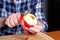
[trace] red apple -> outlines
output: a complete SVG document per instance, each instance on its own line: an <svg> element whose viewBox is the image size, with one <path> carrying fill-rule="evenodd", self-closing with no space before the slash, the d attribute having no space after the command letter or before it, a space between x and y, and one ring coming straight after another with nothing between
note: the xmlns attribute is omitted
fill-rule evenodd
<svg viewBox="0 0 60 40"><path fill-rule="evenodd" d="M20 23L22 23L22 21L25 26L26 27L31 28L29 27L34 27L34 25L37 25L37 21L36 17L32 14L28 13L30 14L22 15L20 18Z"/></svg>

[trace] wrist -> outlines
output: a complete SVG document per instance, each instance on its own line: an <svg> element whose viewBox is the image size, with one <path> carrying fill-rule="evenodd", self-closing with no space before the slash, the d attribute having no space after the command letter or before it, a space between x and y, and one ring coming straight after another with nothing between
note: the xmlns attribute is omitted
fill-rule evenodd
<svg viewBox="0 0 60 40"><path fill-rule="evenodd" d="M1 29L4 25L5 27L5 22L6 18L0 17L0 27Z"/></svg>

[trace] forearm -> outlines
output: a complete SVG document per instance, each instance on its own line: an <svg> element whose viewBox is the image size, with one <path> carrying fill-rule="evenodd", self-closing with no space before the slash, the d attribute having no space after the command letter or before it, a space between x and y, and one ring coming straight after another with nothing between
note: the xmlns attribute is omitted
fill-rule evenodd
<svg viewBox="0 0 60 40"><path fill-rule="evenodd" d="M0 17L0 28L2 28L5 24L4 23L6 18Z"/></svg>

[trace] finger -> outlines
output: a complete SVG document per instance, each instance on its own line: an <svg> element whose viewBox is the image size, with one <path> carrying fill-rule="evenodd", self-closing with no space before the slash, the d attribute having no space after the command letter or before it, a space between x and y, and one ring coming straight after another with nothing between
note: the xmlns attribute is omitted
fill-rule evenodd
<svg viewBox="0 0 60 40"><path fill-rule="evenodd" d="M16 16L19 21L21 15L19 14L21 13L16 13Z"/></svg>
<svg viewBox="0 0 60 40"><path fill-rule="evenodd" d="M8 27L12 28L12 27L9 22L9 18L8 18L5 23Z"/></svg>
<svg viewBox="0 0 60 40"><path fill-rule="evenodd" d="M40 30L42 29L42 26L38 25L33 27Z"/></svg>
<svg viewBox="0 0 60 40"><path fill-rule="evenodd" d="M40 30L36 28L32 28L31 26L30 30L37 32L41 31Z"/></svg>
<svg viewBox="0 0 60 40"><path fill-rule="evenodd" d="M18 24L18 20L16 16L12 18L15 25L16 26Z"/></svg>
<svg viewBox="0 0 60 40"><path fill-rule="evenodd" d="M26 29L27 30L31 33L36 33L34 31L29 29L30 28L25 27Z"/></svg>
<svg viewBox="0 0 60 40"><path fill-rule="evenodd" d="M9 22L12 27L15 26L13 19L14 18L11 18L13 16L11 16L9 21Z"/></svg>
<svg viewBox="0 0 60 40"><path fill-rule="evenodd" d="M36 33L36 32L30 29L28 31L31 33Z"/></svg>

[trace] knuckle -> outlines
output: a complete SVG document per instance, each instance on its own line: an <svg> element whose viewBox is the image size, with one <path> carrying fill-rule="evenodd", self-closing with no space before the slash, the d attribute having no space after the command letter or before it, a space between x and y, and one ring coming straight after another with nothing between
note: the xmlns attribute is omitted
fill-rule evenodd
<svg viewBox="0 0 60 40"><path fill-rule="evenodd" d="M15 24L13 23L10 24L13 26L15 26Z"/></svg>
<svg viewBox="0 0 60 40"><path fill-rule="evenodd" d="M12 26L9 24L6 25L11 28Z"/></svg>
<svg viewBox="0 0 60 40"><path fill-rule="evenodd" d="M15 15L15 13L10 14L13 15Z"/></svg>
<svg viewBox="0 0 60 40"><path fill-rule="evenodd" d="M16 19L15 23L17 24L18 22Z"/></svg>

